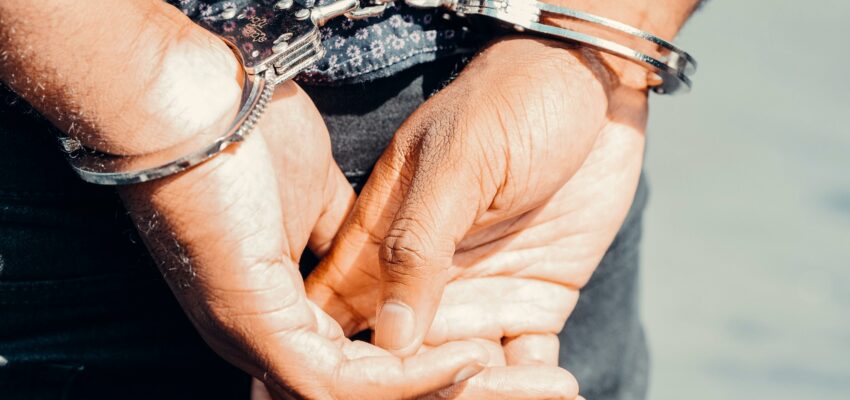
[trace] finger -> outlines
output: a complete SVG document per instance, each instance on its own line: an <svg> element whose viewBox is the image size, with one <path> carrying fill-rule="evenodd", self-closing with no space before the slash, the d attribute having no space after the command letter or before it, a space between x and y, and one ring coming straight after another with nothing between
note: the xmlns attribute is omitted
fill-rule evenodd
<svg viewBox="0 0 850 400"><path fill-rule="evenodd" d="M573 376L565 370L557 367L541 366L509 366L488 368L466 382L449 387L423 397L423 400L451 399L460 400L487 399L539 400L544 399L574 400L578 394L578 384Z"/></svg>
<svg viewBox="0 0 850 400"><path fill-rule="evenodd" d="M379 241L373 239L360 222L363 207L364 197L361 193L355 204L350 216L339 230L332 242L330 248L325 254L317 267L305 280L305 287L309 298L337 321L347 336L351 336L373 325L378 295L378 261L377 252Z"/></svg>
<svg viewBox="0 0 850 400"><path fill-rule="evenodd" d="M377 244L371 246L364 244L356 245L355 237L366 237L358 228L351 228L353 224L348 220L333 240L330 249L321 260L319 266L305 279L305 288L311 301L318 305L341 326L346 336L351 336L374 325L374 314L378 293L377 269L378 265L377 252ZM363 251L352 249L352 247L363 249ZM368 248L373 247L373 252Z"/></svg>
<svg viewBox="0 0 850 400"><path fill-rule="evenodd" d="M534 365L557 366L558 364L560 342L556 334L529 334L506 338L502 340L504 354L507 365Z"/></svg>
<svg viewBox="0 0 850 400"><path fill-rule="evenodd" d="M251 388L251 400L274 400L263 382L253 378Z"/></svg>
<svg viewBox="0 0 850 400"><path fill-rule="evenodd" d="M359 292L353 289L350 293L359 293L359 295L340 295L340 288L323 280L322 270L316 270L309 275L305 283L308 298L319 306L339 324L345 335L349 337L369 328L369 317L357 310L362 309L375 309L374 288L378 282L367 282L367 284L374 283L374 285L362 285ZM353 304L361 300L368 303L372 306L357 307Z"/></svg>
<svg viewBox="0 0 850 400"><path fill-rule="evenodd" d="M315 255L321 258L327 253L337 233L348 215L354 206L356 198L353 188L337 165L333 165L328 173L332 176L328 179L327 195L325 197L325 205L309 239L308 246Z"/></svg>
<svg viewBox="0 0 850 400"><path fill-rule="evenodd" d="M481 339L470 339L480 345L488 351L489 361L487 365L488 367L505 366L506 362L505 356L501 345L498 341L494 341Z"/></svg>
<svg viewBox="0 0 850 400"><path fill-rule="evenodd" d="M410 185L384 238L380 249L381 281L381 293L376 325L376 344L400 356L412 354L421 344L430 326L441 298L456 245L470 228L476 217L486 209L495 189L481 183L481 169L472 156L464 159L461 146L453 143L456 127L448 126L445 131L435 135L425 135L420 144Z"/></svg>
<svg viewBox="0 0 850 400"><path fill-rule="evenodd" d="M320 114L307 94L295 82L287 81L276 88L272 100L268 103L266 116L260 122L273 162L281 199L291 199L282 203L285 232L290 233L290 255L295 262L299 259L306 245L321 257L326 251L353 203L355 194L334 160L332 154L329 134Z"/></svg>
<svg viewBox="0 0 850 400"><path fill-rule="evenodd" d="M465 340L470 341L480 345L487 350L489 359L487 367L504 366L506 365L505 355L503 349L502 343L498 341L474 338ZM423 344L418 351L417 354L421 354L428 351L432 350L435 346Z"/></svg>
<svg viewBox="0 0 850 400"><path fill-rule="evenodd" d="M369 357L383 357L388 355L387 351L366 342L357 340L355 341L350 341L342 347L342 351L346 359L352 360Z"/></svg>
<svg viewBox="0 0 850 400"><path fill-rule="evenodd" d="M317 305L308 301L307 304L314 315L316 323L315 332L321 336L326 338L334 342L337 342L341 340L347 340L340 326L327 314Z"/></svg>
<svg viewBox="0 0 850 400"><path fill-rule="evenodd" d="M347 392L365 395L361 398L378 399L406 399L424 395L466 380L482 371L488 362L488 351L474 342L452 342L434 348L430 351L404 359L400 359L394 356L370 357L349 360L337 371L335 387L344 388Z"/></svg>
<svg viewBox="0 0 850 400"><path fill-rule="evenodd" d="M374 324L379 288L379 263L378 250L387 228L398 207L397 199L401 184L396 169L387 167L385 160L380 160L370 176L369 180L361 193L357 198L354 206L319 265L305 280L305 285L309 298L339 322L347 335L352 335Z"/></svg>
<svg viewBox="0 0 850 400"><path fill-rule="evenodd" d="M447 287L440 307L425 341L429 344L438 344L450 341L476 337L494 340L530 333L556 333L560 331L578 299L578 292L558 284L531 279L504 277L488 277L453 281Z"/></svg>

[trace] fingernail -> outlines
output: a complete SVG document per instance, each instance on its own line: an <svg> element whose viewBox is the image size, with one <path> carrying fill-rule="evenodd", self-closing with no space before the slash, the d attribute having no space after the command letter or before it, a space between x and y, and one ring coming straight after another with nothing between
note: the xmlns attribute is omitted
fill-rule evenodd
<svg viewBox="0 0 850 400"><path fill-rule="evenodd" d="M483 364L478 363L471 365L467 366L462 369L455 375L454 380L454 384L457 384L466 380L474 376L479 373L483 368Z"/></svg>
<svg viewBox="0 0 850 400"><path fill-rule="evenodd" d="M409 346L414 341L415 321L413 311L410 307L402 303L391 301L383 304L378 316L376 335L376 343L383 348L390 350L398 350Z"/></svg>

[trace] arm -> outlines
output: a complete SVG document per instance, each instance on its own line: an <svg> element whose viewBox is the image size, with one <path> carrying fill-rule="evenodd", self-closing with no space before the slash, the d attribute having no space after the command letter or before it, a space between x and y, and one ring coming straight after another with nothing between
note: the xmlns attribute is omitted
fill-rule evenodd
<svg viewBox="0 0 850 400"><path fill-rule="evenodd" d="M159 180L121 188L120 192L142 236L183 309L210 346L224 358L264 381L277 397L396 399L426 394L478 373L487 361L487 353L476 343L454 343L402 360L378 348L344 338L337 324L307 300L296 262L306 244L319 253L334 234L355 196L331 156L329 139L318 112L304 92L291 82L279 87L269 108L270 115L249 138L196 168ZM222 129L232 117L241 91L240 69L232 53L218 40L171 7L157 0L93 2L4 0L0 7L0 78L61 129L100 151L129 154L144 153L170 146L206 129Z"/></svg>
<svg viewBox="0 0 850 400"><path fill-rule="evenodd" d="M241 88L240 68L231 51L218 39L189 20L176 9L161 1L147 0L92 2L57 0L36 3L12 0L0 3L0 79L29 102L59 128L80 139L88 146L102 151L120 154L141 154L169 147L203 130L225 128L237 106Z"/></svg>

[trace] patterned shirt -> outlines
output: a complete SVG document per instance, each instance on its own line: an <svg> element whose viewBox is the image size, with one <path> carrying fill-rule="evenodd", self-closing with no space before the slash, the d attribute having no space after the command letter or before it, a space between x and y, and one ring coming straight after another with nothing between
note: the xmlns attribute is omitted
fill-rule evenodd
<svg viewBox="0 0 850 400"><path fill-rule="evenodd" d="M312 84L335 84L363 82L392 75L411 66L434 60L447 55L475 52L483 42L482 36L474 34L466 28L464 21L439 9L418 9L408 6L401 0L397 0L395 4L390 5L381 16L355 21L342 17L336 18L320 29L326 52L324 57L298 77L299 81ZM255 2L275 0L167 0L195 21L214 19L226 10L234 8L241 10ZM305 6L312 6L316 0L295 0ZM335 0L318 0L319 6Z"/></svg>

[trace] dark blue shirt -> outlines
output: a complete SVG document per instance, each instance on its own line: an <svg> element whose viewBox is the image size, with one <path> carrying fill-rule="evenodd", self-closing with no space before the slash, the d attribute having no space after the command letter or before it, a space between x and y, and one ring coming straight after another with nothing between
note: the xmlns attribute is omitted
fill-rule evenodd
<svg viewBox="0 0 850 400"><path fill-rule="evenodd" d="M468 30L463 21L455 17L445 18L446 11L441 9L417 9L406 5L403 0L397 0L396 4L390 5L381 16L355 21L342 17L332 20L320 30L327 53L320 61L302 73L297 80L312 84L333 84L363 82L392 75L414 65L435 60L448 55L475 52L482 42L481 37ZM228 8L251 7L252 1L246 0L215 1L211 0L167 0L194 20L215 19ZM296 0L303 5L312 5L316 0ZM335 0L318 0L318 5L329 3Z"/></svg>

